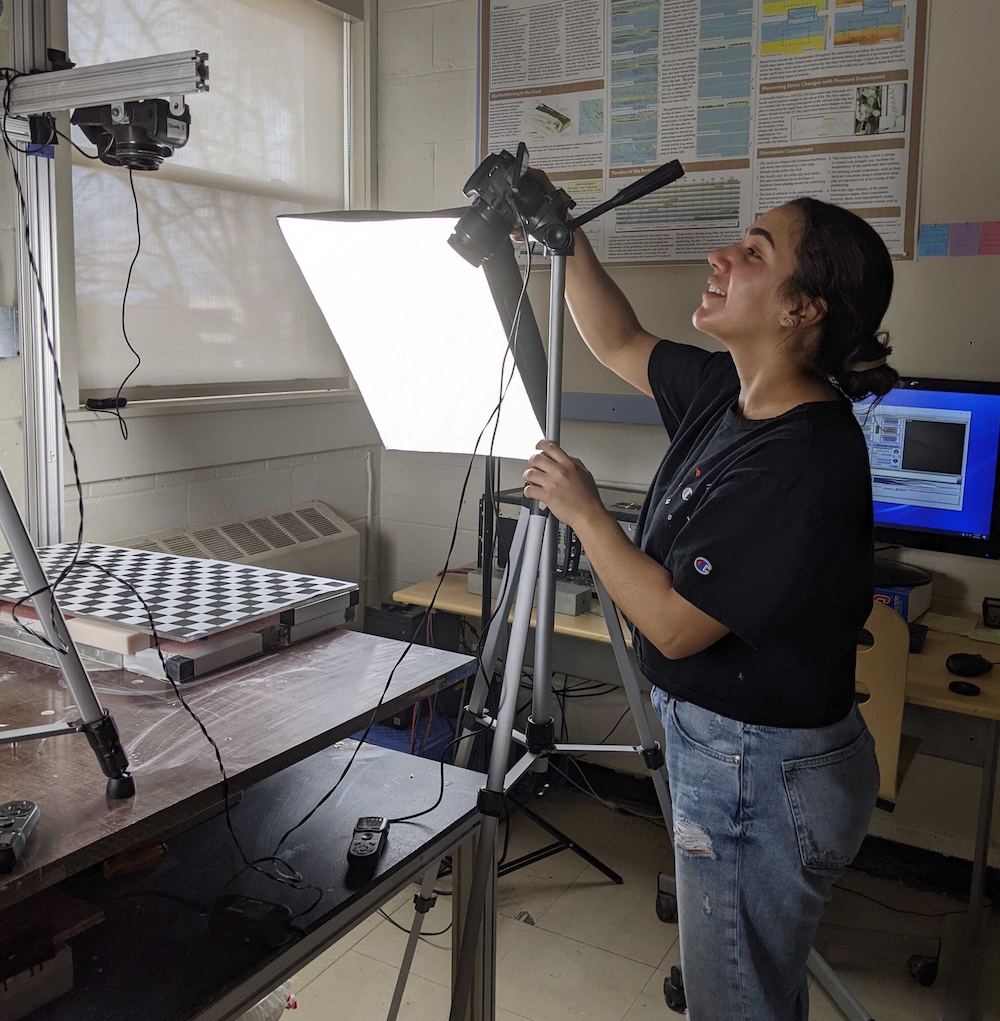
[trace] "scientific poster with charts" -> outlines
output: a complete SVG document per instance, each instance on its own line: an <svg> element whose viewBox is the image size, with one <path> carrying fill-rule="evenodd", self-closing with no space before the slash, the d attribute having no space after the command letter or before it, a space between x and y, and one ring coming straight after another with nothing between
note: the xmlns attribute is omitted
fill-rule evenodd
<svg viewBox="0 0 1000 1021"><path fill-rule="evenodd" d="M480 156L526 142L532 165L542 168L577 200L576 215L594 206L670 159L681 160L686 177L639 201L610 212L584 228L603 262L616 263L701 259L713 247L735 241L756 214L806 193L854 209L878 230L895 256L912 257L915 249L917 167L928 0L481 0L481 52Z"/></svg>

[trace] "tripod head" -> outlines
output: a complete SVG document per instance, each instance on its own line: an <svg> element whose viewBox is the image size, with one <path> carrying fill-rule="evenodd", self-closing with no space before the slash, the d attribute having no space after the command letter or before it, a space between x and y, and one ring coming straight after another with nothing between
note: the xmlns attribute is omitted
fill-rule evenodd
<svg viewBox="0 0 1000 1021"><path fill-rule="evenodd" d="M636 200L684 176L683 166L675 160L661 166L580 217L573 218L568 213L577 204L562 188L548 190L534 177L527 174L528 149L522 141L518 144L516 156L505 150L487 157L474 172L463 189L464 195L473 198L473 204L461 217L448 243L476 268L490 257L515 229L523 225L529 238L540 243L553 255L573 255L573 231L613 208Z"/></svg>

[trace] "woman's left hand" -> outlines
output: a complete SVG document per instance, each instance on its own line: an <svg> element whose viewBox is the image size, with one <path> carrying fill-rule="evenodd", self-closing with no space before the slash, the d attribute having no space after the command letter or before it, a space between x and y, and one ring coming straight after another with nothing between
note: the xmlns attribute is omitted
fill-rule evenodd
<svg viewBox="0 0 1000 1021"><path fill-rule="evenodd" d="M571 457L554 442L542 439L536 446L539 452L530 459L530 467L522 474L525 481L524 492L525 497L541 501L557 518L576 530L579 523L589 515L604 509L597 487L591 474L579 459Z"/></svg>

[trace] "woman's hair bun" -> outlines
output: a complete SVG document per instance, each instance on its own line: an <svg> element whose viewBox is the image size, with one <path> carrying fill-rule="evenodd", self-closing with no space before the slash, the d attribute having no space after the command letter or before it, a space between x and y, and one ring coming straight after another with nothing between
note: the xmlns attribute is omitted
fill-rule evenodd
<svg viewBox="0 0 1000 1021"><path fill-rule="evenodd" d="M887 363L892 351L887 332L881 331L866 338L851 351L841 372L836 377L837 384L847 397L856 401L871 395L882 397L895 387L899 380L899 374Z"/></svg>

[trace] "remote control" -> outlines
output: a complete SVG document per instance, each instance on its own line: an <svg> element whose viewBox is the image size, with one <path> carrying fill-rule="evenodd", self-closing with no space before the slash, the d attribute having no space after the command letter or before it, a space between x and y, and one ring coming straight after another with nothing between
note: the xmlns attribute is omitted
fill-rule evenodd
<svg viewBox="0 0 1000 1021"><path fill-rule="evenodd" d="M28 837L37 824L40 814L38 806L34 802L22 800L9 802L0 806L0 873L10 873L23 853Z"/></svg>
<svg viewBox="0 0 1000 1021"><path fill-rule="evenodd" d="M374 874L378 861L385 849L389 827L388 819L381 817L362 817L357 820L352 837L347 856L349 868L353 878L358 879L370 878Z"/></svg>

